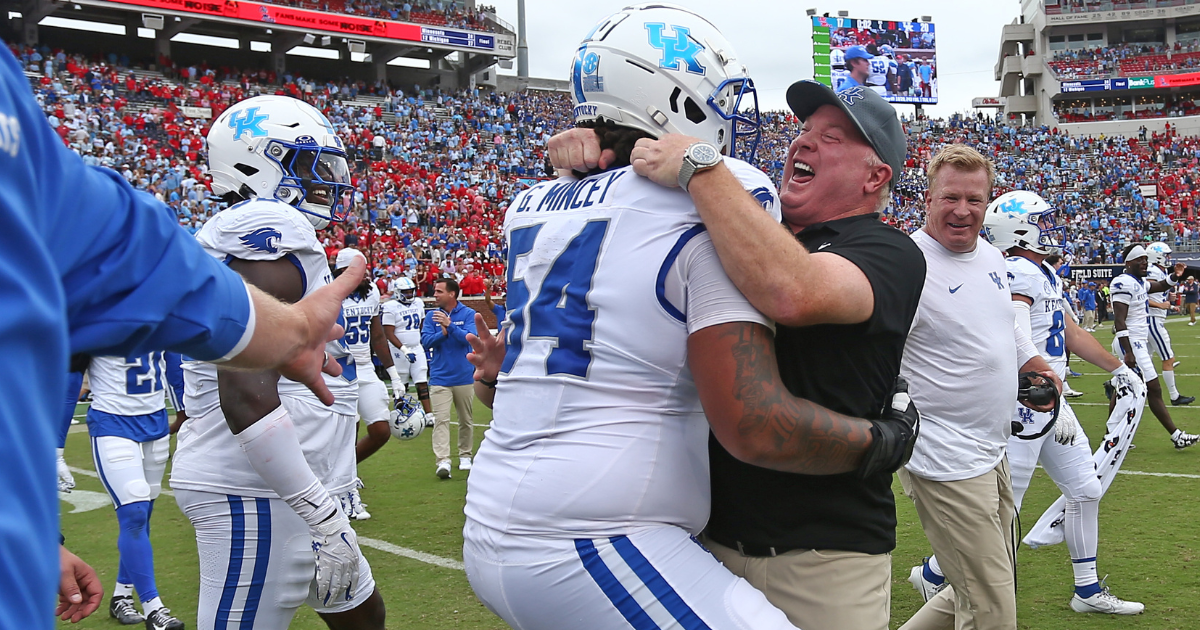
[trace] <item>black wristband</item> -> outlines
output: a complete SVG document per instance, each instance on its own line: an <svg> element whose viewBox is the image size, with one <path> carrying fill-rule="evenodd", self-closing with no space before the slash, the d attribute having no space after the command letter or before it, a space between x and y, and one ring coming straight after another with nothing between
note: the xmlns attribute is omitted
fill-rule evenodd
<svg viewBox="0 0 1200 630"><path fill-rule="evenodd" d="M871 421L872 445L864 455L857 472L859 478L867 478L878 473L893 473L905 465L911 457L916 438L916 431L905 422L884 418Z"/></svg>
<svg viewBox="0 0 1200 630"><path fill-rule="evenodd" d="M497 388L498 380L489 381L481 378L477 381L489 388L493 389Z"/></svg>

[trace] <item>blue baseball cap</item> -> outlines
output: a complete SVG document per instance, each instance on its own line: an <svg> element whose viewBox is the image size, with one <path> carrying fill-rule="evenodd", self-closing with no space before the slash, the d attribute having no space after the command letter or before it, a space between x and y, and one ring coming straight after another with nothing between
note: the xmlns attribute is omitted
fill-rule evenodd
<svg viewBox="0 0 1200 630"><path fill-rule="evenodd" d="M872 57L864 47L860 45L855 45L845 49L845 60L849 61L853 59L871 59Z"/></svg>

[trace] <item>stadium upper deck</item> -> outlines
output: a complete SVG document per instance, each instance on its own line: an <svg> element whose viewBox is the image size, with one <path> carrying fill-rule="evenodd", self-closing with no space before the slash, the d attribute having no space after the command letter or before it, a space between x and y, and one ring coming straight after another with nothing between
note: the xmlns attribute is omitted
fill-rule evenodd
<svg viewBox="0 0 1200 630"><path fill-rule="evenodd" d="M1161 131L1169 118L1173 127L1187 133L1200 132L1200 118L1193 103L1200 93L1200 3L1195 0L1145 0L1138 2L1093 2L1086 0L1022 0L1022 18L1004 27L994 76L1000 81L1004 113L1085 134L1136 134L1142 126Z"/></svg>

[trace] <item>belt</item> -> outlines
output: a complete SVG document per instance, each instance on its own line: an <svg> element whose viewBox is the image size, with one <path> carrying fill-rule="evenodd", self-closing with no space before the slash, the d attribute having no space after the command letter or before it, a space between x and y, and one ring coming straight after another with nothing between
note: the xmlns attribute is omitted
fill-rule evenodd
<svg viewBox="0 0 1200 630"><path fill-rule="evenodd" d="M764 546L746 545L740 541L736 541L735 545L740 554L747 557L775 557L792 549L778 549L773 546Z"/></svg>
<svg viewBox="0 0 1200 630"><path fill-rule="evenodd" d="M798 547L780 547L760 545L748 544L741 541L732 541L732 544L723 541L708 534L709 538L718 543L724 546L736 549L742 555L746 557L775 557L800 548Z"/></svg>

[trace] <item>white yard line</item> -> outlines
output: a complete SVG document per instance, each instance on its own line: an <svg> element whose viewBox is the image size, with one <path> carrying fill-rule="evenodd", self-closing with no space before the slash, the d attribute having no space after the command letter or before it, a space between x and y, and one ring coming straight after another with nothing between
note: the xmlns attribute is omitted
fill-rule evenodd
<svg viewBox="0 0 1200 630"><path fill-rule="evenodd" d="M464 570L464 564L460 561L443 557L403 547L381 540L359 536L358 540L359 544L370 548L419 561L424 563L460 571ZM70 466L70 472L96 478L100 477L96 471ZM161 494L174 497L172 491L164 488Z"/></svg>

